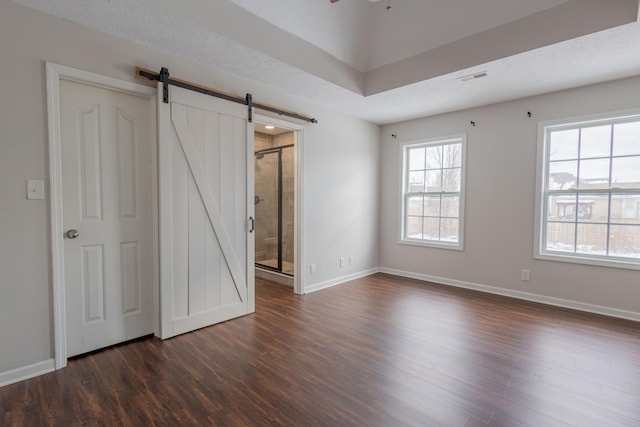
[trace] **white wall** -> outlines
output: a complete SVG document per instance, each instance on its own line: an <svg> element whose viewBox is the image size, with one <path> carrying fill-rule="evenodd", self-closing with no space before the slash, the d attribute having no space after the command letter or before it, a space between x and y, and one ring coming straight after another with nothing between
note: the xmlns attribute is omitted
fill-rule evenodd
<svg viewBox="0 0 640 427"><path fill-rule="evenodd" d="M306 275L309 275L309 264L316 264L317 272L307 280L307 289L318 289L352 275L378 267L378 218L379 142L379 127L361 123L358 127L351 124L352 120L340 115L328 115L320 120L326 121L326 127L311 127L305 133L304 163L305 177L304 209L305 213ZM343 268L339 267L339 257L346 257L347 265ZM317 144L308 144L307 138L322 142ZM353 256L354 264L348 265L348 256ZM375 264L371 262L375 256Z"/></svg>
<svg viewBox="0 0 640 427"><path fill-rule="evenodd" d="M8 371L51 359L53 355L49 222L49 201L27 201L25 197L25 179L48 179L45 78L44 61L50 61L134 82L133 67L137 65L152 69L165 66L176 76L240 95L251 92L256 100L315 116L320 122L305 129L303 174L305 253L308 261L317 263L318 273L312 276L305 267L307 287L378 266L377 233L379 146L379 126L341 115L258 84L247 82L93 30L16 5L6 0L0 0L0 56L3 68L0 85L0 260L0 384ZM341 256L355 255L356 265L340 269L337 260Z"/></svg>
<svg viewBox="0 0 640 427"><path fill-rule="evenodd" d="M534 294L532 299L561 303L558 299L577 303L568 305L640 319L640 272L636 271L539 260L533 260L533 250L537 125L541 121L640 107L640 77L629 79L437 116L384 126L382 130L382 164L380 254L382 267L407 273L441 278L446 282L496 287L495 292L515 295L519 292ZM444 136L463 132L468 133L466 195L465 248L464 252L402 245L398 243L398 210L400 182L399 145L401 141ZM531 283L520 281L520 269L530 269ZM534 113L532 118L527 117L527 111ZM476 126L472 127L469 121L476 121ZM395 141L391 135L398 134Z"/></svg>

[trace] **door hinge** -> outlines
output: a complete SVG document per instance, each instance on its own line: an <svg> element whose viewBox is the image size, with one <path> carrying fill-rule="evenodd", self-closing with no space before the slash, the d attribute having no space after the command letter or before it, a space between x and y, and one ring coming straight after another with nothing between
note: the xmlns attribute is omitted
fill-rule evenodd
<svg viewBox="0 0 640 427"><path fill-rule="evenodd" d="M255 229L255 221L253 217L250 217L249 220L249 232L252 233Z"/></svg>

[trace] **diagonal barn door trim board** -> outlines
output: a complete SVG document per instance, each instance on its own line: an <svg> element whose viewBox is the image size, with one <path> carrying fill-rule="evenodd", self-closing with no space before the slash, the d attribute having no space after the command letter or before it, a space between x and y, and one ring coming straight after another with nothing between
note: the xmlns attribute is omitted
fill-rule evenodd
<svg viewBox="0 0 640 427"><path fill-rule="evenodd" d="M185 110L185 106L171 102L171 120L176 130L179 141L186 158L188 166L194 179L198 191L203 201L207 217L219 241L223 256L230 271L237 291L242 302L247 302L247 293L245 288L241 284L243 283L241 267L237 259L233 254L231 241L224 229L221 219L221 215L211 189L206 180L204 168L199 160L197 151L195 145L185 124L187 120Z"/></svg>
<svg viewBox="0 0 640 427"><path fill-rule="evenodd" d="M164 339L193 330L254 312L253 265L253 234L249 232L248 219L253 213L253 170L240 171L253 163L253 125L247 121L244 109L239 106L179 88L170 87L171 102L167 104L157 102L158 116L160 240L160 337ZM200 110L215 114L222 120L232 119L242 121L247 133L237 135L245 144L232 161L216 165L207 163L214 159L202 156L202 133L190 127L196 122ZM193 192L193 200L201 206L201 221L196 219L194 233L203 224L217 245L209 262L197 251L192 265L189 253L190 223L183 223L185 212L191 212L189 207L180 207L191 200L179 189L187 175ZM223 201L211 180L210 167L215 168L232 180L239 179L237 191L242 191L244 195L236 194L237 209L232 225L229 213L221 211ZM200 311L200 305L191 312L191 303L203 290L213 304ZM202 265L211 266L214 279L218 267L226 279L203 280ZM195 266L195 288L191 288L191 266ZM234 194L233 188L224 186L226 198ZM237 302L219 300L230 296L232 291ZM158 83L158 92L162 93L162 84ZM240 238L245 242L237 247ZM193 118L190 107L195 107Z"/></svg>

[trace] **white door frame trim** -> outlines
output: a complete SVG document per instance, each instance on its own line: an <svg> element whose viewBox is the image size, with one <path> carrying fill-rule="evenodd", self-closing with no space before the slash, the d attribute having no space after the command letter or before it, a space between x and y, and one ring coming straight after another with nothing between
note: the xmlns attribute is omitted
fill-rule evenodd
<svg viewBox="0 0 640 427"><path fill-rule="evenodd" d="M304 125L297 122L289 121L273 117L273 116L256 113L253 117L255 121L263 123L269 123L281 128L288 129L294 131L294 160L295 166L294 185L295 189L294 198L295 211L294 218L294 290L296 294L305 294L305 272L304 267L306 264L304 257L304 244L303 223L304 203L303 166L304 142Z"/></svg>
<svg viewBox="0 0 640 427"><path fill-rule="evenodd" d="M152 98L156 96L156 88L145 86L50 62L46 62L46 78L48 125L49 185L51 241L52 288L53 306L54 344L55 369L60 369L66 366L67 362L66 324L65 317L64 256L62 210L62 182L60 120L60 80L66 80L146 98ZM157 160L152 167L154 194L153 200L154 230L154 251L157 251L157 229L156 176ZM154 254L154 289L157 294L157 254ZM154 142L152 150L155 157L157 143ZM153 295L157 307L157 295ZM153 311L157 313L157 308Z"/></svg>

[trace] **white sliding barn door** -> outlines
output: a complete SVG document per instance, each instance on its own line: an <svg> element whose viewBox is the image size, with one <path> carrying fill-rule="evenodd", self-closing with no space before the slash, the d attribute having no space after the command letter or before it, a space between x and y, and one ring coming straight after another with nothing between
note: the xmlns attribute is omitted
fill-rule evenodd
<svg viewBox="0 0 640 427"><path fill-rule="evenodd" d="M159 138L160 248L161 296L161 337L166 338L254 312L254 247L249 218L253 216L253 204L248 201L253 195L253 126L247 119L247 107L176 87L170 86L170 104L162 103L162 86L159 84L158 112Z"/></svg>
<svg viewBox="0 0 640 427"><path fill-rule="evenodd" d="M154 309L152 181L152 147L154 136L153 98L146 98L68 81L60 81L60 138L62 197L62 215L64 231L64 271L66 318L67 356L76 355L149 334L154 332Z"/></svg>

